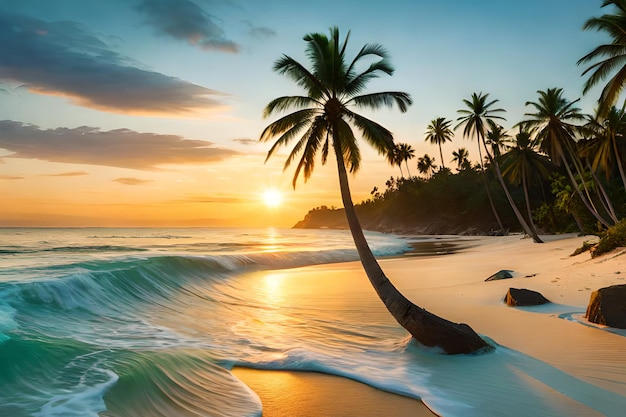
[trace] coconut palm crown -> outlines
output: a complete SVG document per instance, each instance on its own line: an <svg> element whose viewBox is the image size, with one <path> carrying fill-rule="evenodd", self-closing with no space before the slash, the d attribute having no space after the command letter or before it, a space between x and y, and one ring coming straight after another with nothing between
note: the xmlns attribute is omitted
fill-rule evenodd
<svg viewBox="0 0 626 417"><path fill-rule="evenodd" d="M442 166L442 168L445 168L443 157L442 148L442 144L444 144L448 141L452 141L454 134L451 128L452 121L447 119L443 117L439 117L432 120L428 126L426 131L425 140L431 142L429 143L438 145L439 149Z"/></svg>
<svg viewBox="0 0 626 417"><path fill-rule="evenodd" d="M316 32L303 37L307 44L306 54L311 64L311 71L291 57L284 54L274 65L274 70L291 78L306 91L307 96L285 96L274 99L265 107L264 116L268 117L274 113L293 109L297 110L272 123L262 132L260 140L266 141L279 136L267 154L268 160L277 149L296 141L284 165L286 170L294 160L299 157L293 180L294 189L301 172L305 181L312 175L317 156L321 153L322 164L326 163L331 145L341 158L352 174L360 168L361 156L353 126L359 131L363 139L375 148L380 154L387 155L394 150L393 134L381 125L353 111L351 107L377 109L383 106L392 107L395 103L402 112L406 112L412 101L408 93L394 91L362 94L367 83L381 74L392 75L394 71L388 60L386 50L378 44L365 44L351 62L346 63L346 49L349 33L341 44L338 28L333 27L330 38ZM357 66L363 59L377 59L361 72L357 72Z"/></svg>

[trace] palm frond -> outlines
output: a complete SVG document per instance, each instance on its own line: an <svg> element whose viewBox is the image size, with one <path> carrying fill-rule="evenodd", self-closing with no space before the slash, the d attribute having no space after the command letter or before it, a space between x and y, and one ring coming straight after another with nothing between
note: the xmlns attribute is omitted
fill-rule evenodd
<svg viewBox="0 0 626 417"><path fill-rule="evenodd" d="M299 109L304 108L308 106L322 106L322 103L310 97L306 96L283 96L285 97L280 97L273 100L267 104L263 111L263 117L266 118L270 116L275 112L282 112L291 109Z"/></svg>
<svg viewBox="0 0 626 417"><path fill-rule="evenodd" d="M360 167L361 155L356 138L349 124L342 120L337 123L337 132L340 142L342 155L341 156L348 167L350 173L356 173Z"/></svg>
<svg viewBox="0 0 626 417"><path fill-rule="evenodd" d="M382 155L387 155L394 147L393 134L381 125L365 117L353 112L348 112L347 116L349 119L359 130L364 139L375 149Z"/></svg>
<svg viewBox="0 0 626 417"><path fill-rule="evenodd" d="M399 110L404 113L412 103L412 98L408 93L400 92L390 92L382 92L362 95L353 97L346 102L347 105L351 103L358 107L376 109L384 106L389 107L393 107L394 104L398 106Z"/></svg>
<svg viewBox="0 0 626 417"><path fill-rule="evenodd" d="M298 143L299 147L296 153L295 147L287 161L290 163L300 151L302 151L302 155L295 171L292 182L293 189L295 189L300 172L304 170L303 174L305 183L309 179L313 171L315 164L315 158L326 130L324 123L314 123ZM286 162L285 168L289 167L287 162Z"/></svg>
<svg viewBox="0 0 626 417"><path fill-rule="evenodd" d="M311 121L313 117L320 112L318 109L303 109L287 115L275 121L266 127L262 132L259 140L263 142L267 141L272 138L279 135L297 125L306 121Z"/></svg>
<svg viewBox="0 0 626 417"><path fill-rule="evenodd" d="M280 74L287 75L299 85L307 91L309 97L317 99L323 96L326 91L325 86L321 83L319 79L301 64L297 61L287 55L283 55L283 57L275 62L274 66L274 70Z"/></svg>

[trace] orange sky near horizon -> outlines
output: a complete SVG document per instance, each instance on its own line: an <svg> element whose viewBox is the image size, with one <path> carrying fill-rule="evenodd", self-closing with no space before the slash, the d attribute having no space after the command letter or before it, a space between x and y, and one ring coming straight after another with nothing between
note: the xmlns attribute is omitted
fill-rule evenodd
<svg viewBox="0 0 626 417"><path fill-rule="evenodd" d="M138 0L134 2L111 0L3 0L0 4L0 101L0 227L89 227L198 227L202 226L291 227L311 209L323 205L341 207L337 173L330 157L327 167L318 162L311 179L292 188L293 166L284 173L282 169L289 148L263 162L272 143L258 143L262 129L281 115L263 119L263 107L276 97L303 93L291 79L273 71L273 63L285 53L306 65L304 34L315 32L328 33L328 27L339 26L343 38L350 31L347 53L351 60L365 43L379 43L388 50L395 71L392 77L382 77L369 82L367 92L404 91L415 101L406 114L395 108L364 114L392 131L397 142L408 143L415 148L415 158L410 163L411 174L417 175L417 158L427 153L440 164L439 148L423 141L429 121L441 116L456 122L463 100L475 92L487 93L507 110L505 128L510 129L525 116L525 101L537 99L536 90L563 86L567 99L579 99L582 110L591 114L599 91L582 96L583 77L576 61L600 43L601 35L580 30L585 20L602 12L600 0L529 0L525 2L504 2L496 0L417 2L391 0L387 2L319 0L313 8L308 3L271 0ZM387 179L401 174L366 144L361 142L362 169L349 179L355 204L369 197L374 186L384 190ZM455 140L442 148L446 165L451 165L453 151L465 146L472 161L477 159L476 143L455 132ZM277 189L283 194L283 204L270 208L262 199L267 189Z"/></svg>

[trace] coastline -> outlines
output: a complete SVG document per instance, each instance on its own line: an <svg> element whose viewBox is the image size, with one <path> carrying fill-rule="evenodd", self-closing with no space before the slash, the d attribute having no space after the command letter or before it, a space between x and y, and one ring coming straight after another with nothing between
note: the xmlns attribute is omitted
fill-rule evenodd
<svg viewBox="0 0 626 417"><path fill-rule="evenodd" d="M472 243L451 254L442 256L403 256L380 259L381 265L394 284L416 304L452 321L467 323L498 346L499 355L509 356L504 363L498 363L502 358L487 357L479 359L490 366L463 370L449 370L446 364L465 360L459 357L427 356L428 360L441 361L441 374L433 373L433 384L463 390L461 397L489 417L519 402L522 409L528 404L551 409L543 415L617 416L626 404L622 391L626 381L626 360L613 351L626 347L626 332L616 334L585 322L583 317L591 292L602 287L626 282L625 248L594 259L587 253L570 256L584 242L594 237L569 235L547 236L545 244L536 244L520 235L504 237L471 237ZM407 397L409 406L398 405L397 414L386 414L379 408L375 414L401 417L438 415L444 417L458 415L435 390L422 396L401 392L403 388L367 387L364 393L361 384L342 377L308 372L235 368L232 372L258 393L264 405L264 417L301 416L364 416L372 406L364 400L376 393L378 407L390 407L398 401L396 392ZM323 277L339 286L336 292L351 291L356 281L369 286L358 262L320 265L282 271L296 283L306 276ZM501 301L509 287L528 288L540 292L553 302L542 306L519 308L508 307ZM327 399L323 414L314 414L321 408L314 398L322 391L332 393L338 391L350 405ZM484 283L486 278L501 269L514 270L514 278ZM525 398L512 400L506 390L507 384L519 384ZM295 381L295 400L291 398L291 388L286 391L284 380ZM512 366L513 374L493 375L505 366ZM492 378L502 381L501 393L493 386ZM595 392L596 400L588 398L581 390ZM547 405L537 405L540 397ZM488 386L493 392L482 392Z"/></svg>
<svg viewBox="0 0 626 417"><path fill-rule="evenodd" d="M438 417L421 400L382 391L365 384L341 377L322 373L275 370L262 370L236 367L232 371L233 375L244 383L258 395L263 406L262 417L377 417L381 416L392 417Z"/></svg>

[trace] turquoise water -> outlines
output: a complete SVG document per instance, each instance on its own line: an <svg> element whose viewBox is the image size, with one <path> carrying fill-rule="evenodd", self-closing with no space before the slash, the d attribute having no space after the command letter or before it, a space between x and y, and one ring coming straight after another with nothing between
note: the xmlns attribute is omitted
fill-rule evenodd
<svg viewBox="0 0 626 417"><path fill-rule="evenodd" d="M349 232L328 230L236 229L0 229L0 417L137 417L260 416L263 408L257 395L229 372L234 366L323 372L348 377L381 389L420 399L443 417L602 417L621 417L626 406L626 337L568 319L582 313L574 306L553 304L543 308L512 310L502 304L500 293L485 305L470 306L465 313L469 322L480 324L481 315L499 316L486 323L501 323L488 331L497 333L512 326L529 337L521 352L499 344L493 354L449 356L418 346L388 314L363 276L338 262L358 260ZM413 258L410 278L402 285L407 296L420 298L466 291L447 282L444 274L435 279L419 269L419 263L432 262L444 265L451 256L466 260L455 274L464 274L475 259L476 251L461 252L436 258ZM367 239L378 257L415 253L416 248L425 252L452 253L446 239L408 238L368 232ZM535 322L558 334L560 350L552 356L549 349L533 349L548 342L536 338ZM480 280L467 285L489 291ZM389 259L384 266L391 270L398 259ZM290 269L312 264L317 268ZM469 243L459 240L455 250ZM483 263L496 260L479 258Z"/></svg>
<svg viewBox="0 0 626 417"><path fill-rule="evenodd" d="M249 274L258 271L271 271L300 266L357 260L349 234L341 231L211 229L0 229L0 416L252 416L261 414L261 405L256 395L229 373L234 364L273 368L324 367L324 362L309 347L330 356L339 349L361 349L359 339L377 337L367 332L382 330L375 326L361 335L349 326L322 323L306 332L315 347L297 342L297 318L277 317L273 331L261 331L253 324L266 315L264 304L266 294L250 282ZM390 235L369 234L371 245L378 255L398 254L411 249L406 241ZM343 348L314 341L320 331L331 329L346 342ZM398 344L404 336L394 326L381 329L395 335Z"/></svg>

